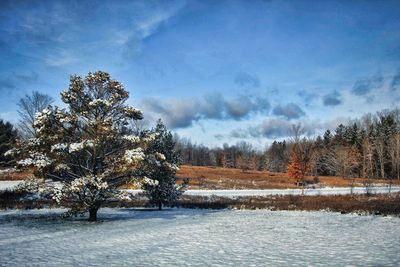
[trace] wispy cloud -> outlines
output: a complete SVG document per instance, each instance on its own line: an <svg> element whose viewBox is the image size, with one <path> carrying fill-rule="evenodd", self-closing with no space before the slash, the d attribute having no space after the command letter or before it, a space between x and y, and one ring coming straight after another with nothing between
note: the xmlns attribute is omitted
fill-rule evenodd
<svg viewBox="0 0 400 267"><path fill-rule="evenodd" d="M178 13L181 8L185 6L185 2L180 0L167 2L159 1L128 1L118 2L110 1L98 2L90 1L84 2L71 0L67 2L63 1L48 1L36 2L32 1L12 2L4 9L0 11L0 23L4 26L0 27L0 43L14 44L8 48L14 50L18 46L18 53L38 59L44 58L44 63L52 67L57 67L91 61L95 50L107 50L110 56L123 58L140 52L143 40L155 34L161 25ZM84 10L91 10L85 13Z"/></svg>
<svg viewBox="0 0 400 267"><path fill-rule="evenodd" d="M57 67L75 64L79 61L78 56L75 55L75 53L66 49L59 49L54 53L50 54L46 56L45 60L46 64L53 67Z"/></svg>
<svg viewBox="0 0 400 267"><path fill-rule="evenodd" d="M129 16L127 23L128 26L121 29L114 30L111 34L113 34L115 38L111 38L115 45L122 46L123 56L133 56L141 52L143 41L153 35L173 17L177 15L185 6L185 1L163 1L150 3L150 1L148 6L142 3L137 8L133 2L133 9L139 9L144 10L139 14L135 14L135 16Z"/></svg>

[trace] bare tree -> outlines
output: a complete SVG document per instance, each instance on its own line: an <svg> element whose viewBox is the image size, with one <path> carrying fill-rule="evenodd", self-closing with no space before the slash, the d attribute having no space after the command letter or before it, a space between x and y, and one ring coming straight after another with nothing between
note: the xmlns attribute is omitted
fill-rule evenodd
<svg viewBox="0 0 400 267"><path fill-rule="evenodd" d="M390 141L389 152L390 155L393 168L393 170L397 179L400 180L400 133L396 133L391 139Z"/></svg>
<svg viewBox="0 0 400 267"><path fill-rule="evenodd" d="M300 142L300 138L304 133L305 132L303 127L302 127L301 123L297 123L299 124L292 124L290 134L291 132L292 138L291 136L292 142L296 144Z"/></svg>
<svg viewBox="0 0 400 267"><path fill-rule="evenodd" d="M400 180L400 133L396 133L396 134L392 136L389 142L389 153L391 160L392 166L392 170L393 174L390 176L389 193L391 190L393 176L397 176L397 180Z"/></svg>
<svg viewBox="0 0 400 267"><path fill-rule="evenodd" d="M33 91L31 95L26 94L23 98L21 98L17 104L19 108L18 112L20 116L19 127L24 137L33 137L34 135L33 123L35 118L35 114L41 111L46 108L52 103L54 102L54 99L50 96L46 94L43 94L37 91Z"/></svg>
<svg viewBox="0 0 400 267"><path fill-rule="evenodd" d="M383 137L380 136L376 138L374 144L376 153L378 157L380 173L380 176L383 180L385 177L385 167L384 169L386 157L385 152L386 152L385 145L385 141Z"/></svg>
<svg viewBox="0 0 400 267"><path fill-rule="evenodd" d="M337 165L340 175L344 178L348 178L353 176L355 168L359 165L358 158L358 154L357 150L353 147L343 146L337 146L335 149L336 158L337 162L336 161Z"/></svg>
<svg viewBox="0 0 400 267"><path fill-rule="evenodd" d="M373 174L374 166L374 161L373 157L374 151L373 143L371 143L368 137L364 137L362 141L362 174L363 178L367 178L368 179L372 178Z"/></svg>

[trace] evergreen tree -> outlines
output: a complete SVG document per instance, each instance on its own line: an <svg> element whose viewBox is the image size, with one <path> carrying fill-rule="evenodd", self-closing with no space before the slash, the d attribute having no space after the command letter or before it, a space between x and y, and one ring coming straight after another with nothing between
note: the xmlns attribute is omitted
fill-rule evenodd
<svg viewBox="0 0 400 267"><path fill-rule="evenodd" d="M330 129L326 130L323 136L324 145L327 146L331 143L332 139L331 131L329 130Z"/></svg>
<svg viewBox="0 0 400 267"><path fill-rule="evenodd" d="M8 122L4 123L3 120L0 120L0 167L11 166L15 163L12 157L5 153L8 151L13 147L16 141L17 135L17 131L14 129L12 124Z"/></svg>
<svg viewBox="0 0 400 267"><path fill-rule="evenodd" d="M94 222L97 218L97 211L107 199L121 196L118 187L137 176L147 156L144 152L146 145L154 139L155 135L138 136L129 132L126 126L133 120L142 120L142 112L124 104L128 97L128 93L120 82L111 79L108 73L99 71L94 73L90 73L84 78L75 75L71 76L69 88L61 93L61 98L68 106L68 110L50 106L41 112L36 113L34 124L35 137L20 143L14 151L24 158L16 164L23 166L33 166L39 176L61 182L63 186L61 190L55 192L54 198L70 208L70 214L89 212L89 220Z"/></svg>
<svg viewBox="0 0 400 267"><path fill-rule="evenodd" d="M177 200L184 190L186 184L179 186L176 183L176 172L179 168L179 154L174 150L175 144L172 134L166 128L160 119L157 123L156 128L151 131L151 134L156 135L155 139L150 143L147 152L153 156L147 158L144 174L146 176L143 181L142 188L145 194L149 199L151 203L157 205L160 211L163 205L170 204Z"/></svg>

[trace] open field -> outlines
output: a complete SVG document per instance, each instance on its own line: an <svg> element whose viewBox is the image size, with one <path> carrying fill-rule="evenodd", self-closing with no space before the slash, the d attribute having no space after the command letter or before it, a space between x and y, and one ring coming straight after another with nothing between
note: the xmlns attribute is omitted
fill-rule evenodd
<svg viewBox="0 0 400 267"><path fill-rule="evenodd" d="M181 166L181 167L177 174L180 179L189 178L189 188L192 189L273 189L300 188L295 184L296 180L291 178L285 173L277 173L265 171L254 171L250 170L245 172L239 169L212 167L188 166ZM347 187L351 184L351 180L335 176L319 176L320 186L333 187ZM353 180L356 186L363 186L366 179L358 178ZM389 180L371 179L374 184L385 184L389 183ZM393 180L393 184L400 184L399 180ZM313 181L314 177L309 176L305 178Z"/></svg>

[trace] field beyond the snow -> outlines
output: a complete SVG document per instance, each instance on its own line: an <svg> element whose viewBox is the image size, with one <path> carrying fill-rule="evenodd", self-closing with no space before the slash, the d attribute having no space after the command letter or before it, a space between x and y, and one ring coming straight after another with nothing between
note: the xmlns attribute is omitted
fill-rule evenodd
<svg viewBox="0 0 400 267"><path fill-rule="evenodd" d="M280 173L265 171L256 171L252 170L244 171L240 169L213 167L192 166L182 165L176 176L181 180L185 178L189 178L189 188L192 189L273 189L300 188L295 184L296 180L288 176L287 173ZM336 176L318 176L319 184L318 186L325 187L349 187L352 181L351 180ZM371 179L370 181L374 184L388 184L390 180ZM362 178L354 179L355 186L363 186L366 180ZM400 184L400 180L392 180L393 184ZM305 179L312 180L316 177L309 176Z"/></svg>
<svg viewBox="0 0 400 267"><path fill-rule="evenodd" d="M193 166L183 165L177 173L178 181L179 182L188 177L189 181L189 189L276 189L294 189L302 187L296 185L296 180L288 176L287 173L280 173L265 171L260 171L250 170L244 171L240 169L213 167ZM352 180L336 176L317 176L319 183L315 184L318 187L347 187L351 186ZM32 175L32 172L28 170L21 172L9 172L4 170L0 170L0 181L24 180ZM389 184L390 180L374 179L370 179L370 182L376 185L385 185ZM366 179L360 178L354 179L354 186L362 187L365 186ZM393 185L400 185L400 180L392 180ZM306 179L311 181L317 178L313 176L307 176ZM131 188L131 185L127 184L125 188Z"/></svg>

